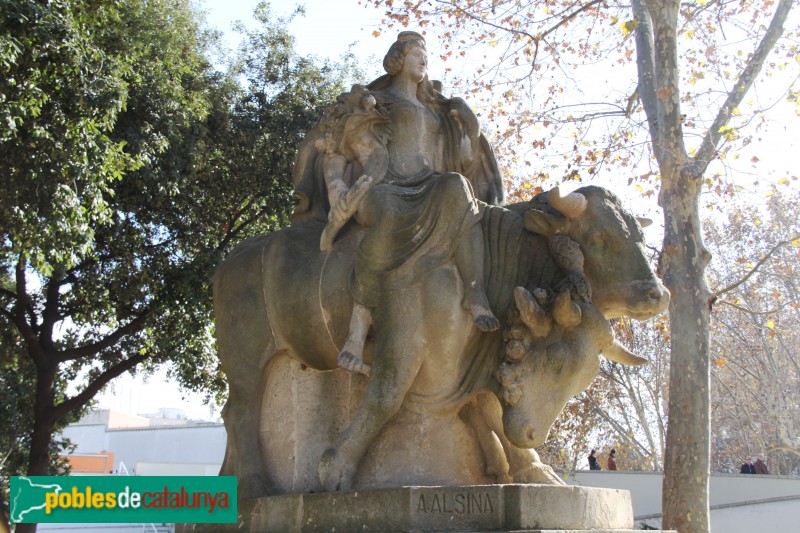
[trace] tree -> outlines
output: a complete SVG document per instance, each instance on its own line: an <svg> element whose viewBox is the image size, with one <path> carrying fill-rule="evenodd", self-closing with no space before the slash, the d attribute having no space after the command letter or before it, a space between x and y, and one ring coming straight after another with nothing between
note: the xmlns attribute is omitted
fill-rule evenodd
<svg viewBox="0 0 800 533"><path fill-rule="evenodd" d="M669 333L665 318L644 323L636 323L629 320L619 320L615 325L617 338L636 353L649 358L649 365L641 367L630 367L603 360L598 377L587 390L569 402L555 423L547 441L539 452L545 461L558 469L571 470L586 468L586 455L589 449L596 448L602 457L612 448L617 449L617 464L621 469L630 470L663 471L663 461L666 438L666 409L668 398L669 354Z"/></svg>
<svg viewBox="0 0 800 533"><path fill-rule="evenodd" d="M771 472L788 475L800 466L800 408L796 392L800 386L800 359L797 354L800 340L797 336L800 300L797 284L797 266L800 231L795 214L800 206L796 193L774 190L766 206L749 206L736 209L723 221L708 226L708 243L717 249L709 273L717 301L712 328L714 334L712 376L715 385L712 400L712 458L716 470L736 472L744 457L763 451L769 456Z"/></svg>
<svg viewBox="0 0 800 533"><path fill-rule="evenodd" d="M241 64L229 74L220 74L208 63L206 46L213 37L201 30L202 21L187 1L147 0L106 1L58 0L46 3L25 0L0 4L0 61L8 72L0 81L0 167L4 201L0 207L0 266L13 283L0 287L0 313L4 332L19 340L19 348L2 368L30 368L35 376L30 423L27 466L10 474L46 475L50 471L52 435L117 375L138 369L146 372L169 360L185 387L225 389L213 349L210 286L214 266L239 239L276 229L286 222L291 205L291 164L295 147L319 115L322 106L341 91L342 69L297 57L284 19L273 19L265 3L256 11L261 27L249 33ZM17 531L30 531L34 527L19 525ZM248 81L240 88L236 75ZM65 394L69 383L76 392Z"/></svg>
<svg viewBox="0 0 800 533"><path fill-rule="evenodd" d="M663 316L646 323L637 323L627 320L617 324L617 338L635 352L648 358L649 365L641 367L628 367L610 362L602 363L600 378L606 382L607 394L605 398L590 397L591 403L603 421L601 432L609 442L608 447L617 449L620 469L662 471L666 439L666 410L668 398L669 356L669 329Z"/></svg>
<svg viewBox="0 0 800 533"><path fill-rule="evenodd" d="M477 69L476 92L486 88L498 97L484 117L499 122L498 138L516 144L511 169L534 167L535 156L549 151L562 158L564 178L577 178L582 171L594 176L601 168L656 164L644 172L641 187L656 192L664 214L664 235L660 268L672 296L670 307L671 345L669 413L663 494L663 526L684 533L709 531L708 504L710 401L709 324L712 300L705 276L709 255L704 245L699 205L702 188L725 190L725 182L706 176L710 163L732 147L748 142L738 130L762 111L757 104L747 118L741 117L744 98L765 65L794 72L797 47L790 43L777 45L784 57L766 61L771 50L776 47L792 5L790 0L759 3L709 0L683 5L677 0L634 0L628 5L608 0L548 0L541 2L458 0L425 0L396 5L378 0L372 3L386 7L388 18L407 26L414 19L424 26L445 27L443 57L474 54L483 57L483 65ZM626 81L611 85L598 104L586 105L585 94L601 85L572 74L573 69L590 67L590 75L606 77L594 64L610 69L619 64ZM535 128L552 128L549 136L523 139L522 131ZM792 88L796 73L777 94L797 98ZM565 146L553 145L554 138L565 133L573 139ZM636 122L646 127L649 143L634 133ZM740 42L733 50L723 45L728 32ZM531 105L538 90L540 111L519 111ZM604 126L600 135L590 132L592 125ZM539 175L546 175L548 168L539 167Z"/></svg>
<svg viewBox="0 0 800 533"><path fill-rule="evenodd" d="M542 448L538 451L543 462L558 470L569 471L587 468L587 457L589 449L596 448L601 440L594 430L602 421L597 410L591 400L596 397L604 395L604 383L598 380L593 383L589 389L579 396L570 400L554 423Z"/></svg>
<svg viewBox="0 0 800 533"><path fill-rule="evenodd" d="M772 190L766 203L734 207L724 219L712 218L706 222L705 239L713 253L709 274L716 309L712 317L711 472L736 472L746 456L765 450L774 473L788 475L800 466L800 411L795 392L800 386L797 356L797 311L800 306L796 284L797 248L800 244L800 229L794 216L798 208L797 194L788 189L794 179L781 179ZM570 420L579 425L571 430L572 434L592 433L593 447L617 447L620 467L662 470L666 429L665 418L668 374L669 330L663 319L641 324L625 321L617 326L617 338L636 352L650 358L649 366L633 368L606 363L601 368L600 379L579 399L589 401L593 416L578 420L570 412ZM557 435L545 446L569 448L569 442ZM585 428L599 417L602 423ZM623 450L631 453L622 458Z"/></svg>

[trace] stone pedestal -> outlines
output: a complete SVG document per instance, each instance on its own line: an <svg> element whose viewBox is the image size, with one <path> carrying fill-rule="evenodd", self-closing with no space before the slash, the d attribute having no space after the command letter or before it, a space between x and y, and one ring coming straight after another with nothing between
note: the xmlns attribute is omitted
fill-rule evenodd
<svg viewBox="0 0 800 533"><path fill-rule="evenodd" d="M250 531L262 533L308 533L471 532L535 532L539 531L573 533L590 530L594 533L632 533L634 525L629 491L581 487L511 484L438 487L408 487L348 492L287 495L262 498L256 501L251 516Z"/></svg>

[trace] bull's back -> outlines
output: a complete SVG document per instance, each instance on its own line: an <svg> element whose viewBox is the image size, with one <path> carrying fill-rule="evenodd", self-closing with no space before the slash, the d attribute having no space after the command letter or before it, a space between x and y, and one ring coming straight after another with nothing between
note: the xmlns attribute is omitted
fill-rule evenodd
<svg viewBox="0 0 800 533"><path fill-rule="evenodd" d="M215 273L213 285L213 295L217 342L222 367L230 383L239 383L257 380L259 376L259 370L265 364L272 341L265 308L262 287L262 253L272 239L272 235L252 237L240 243L222 263Z"/></svg>

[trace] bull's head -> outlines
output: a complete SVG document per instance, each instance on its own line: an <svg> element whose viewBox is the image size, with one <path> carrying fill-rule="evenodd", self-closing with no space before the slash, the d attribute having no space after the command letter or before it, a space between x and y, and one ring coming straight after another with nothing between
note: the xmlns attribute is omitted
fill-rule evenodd
<svg viewBox="0 0 800 533"><path fill-rule="evenodd" d="M571 302L568 293L561 294L553 303L549 314L526 289L519 287L514 291L521 324L510 328L505 360L498 369L497 378L501 385L501 398L503 405L503 422L506 435L513 444L522 448L533 448L543 444L553 423L571 397L585 390L595 378L599 370L599 354L619 363L629 365L643 365L646 360L630 352L615 340L610 324L592 304Z"/></svg>
<svg viewBox="0 0 800 533"><path fill-rule="evenodd" d="M669 303L669 293L654 273L647 259L640 222L622 207L617 197L609 191L599 187L589 186L563 197L557 187L531 200L531 208L525 215L525 227L530 231L549 237L563 234L578 243L584 258L583 271L591 287L592 303L608 318L627 316L640 320L649 318L663 311Z"/></svg>

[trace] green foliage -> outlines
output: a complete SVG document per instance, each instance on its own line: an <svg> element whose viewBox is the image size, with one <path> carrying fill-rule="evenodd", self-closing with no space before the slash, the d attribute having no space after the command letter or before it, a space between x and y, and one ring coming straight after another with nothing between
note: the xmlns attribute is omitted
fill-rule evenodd
<svg viewBox="0 0 800 533"><path fill-rule="evenodd" d="M24 347L21 340L12 327L6 323L4 316L0 314L0 516L6 524L9 516L9 476L14 475L25 474L27 470L28 452L30 444L30 429L33 425L34 407L32 401L36 380L35 368L29 359L24 357ZM69 464L61 457L73 449L72 443L57 434L52 441L48 452L49 458L49 474L53 475L69 471ZM69 417L61 421L57 427L58 431L68 423L79 418L84 410L78 410ZM11 281L5 276L0 274L0 286L8 288ZM56 391L57 397L64 397L63 387Z"/></svg>
<svg viewBox="0 0 800 533"><path fill-rule="evenodd" d="M5 155L0 162L4 202L0 208L0 226L4 231L3 255L26 253L36 266L47 272L54 262L74 263L91 249L91 224L107 219L109 212L103 198L111 181L138 163L108 136L109 131L125 104L131 72L130 62L103 49L88 30L119 26L117 11L101 5L90 9L90 2L67 2L62 0L46 3L23 0L0 3L0 61L4 66L4 74L0 80L0 150Z"/></svg>
<svg viewBox="0 0 800 533"><path fill-rule="evenodd" d="M343 81L351 78L355 69L349 64L333 65L298 56L294 49L294 39L286 29L287 19L274 17L266 3L260 3L253 14L259 25L254 29L238 28L245 39L226 77L220 78L210 113L206 121L205 134L194 154L195 164L190 182L182 185L183 190L190 188L191 194L181 197L187 201L165 227L180 227L190 236L198 238L198 229L208 232L198 247L215 251L207 260L215 266L224 253L245 237L272 232L287 224L294 205L292 172L296 150L304 135L318 120L324 107L343 91ZM200 279L191 282L207 284L202 300L206 322L197 321L194 331L203 331L202 346L206 349L196 358L178 358L176 375L185 386L197 390L208 390L209 377L215 376L216 392L221 392L225 386L219 379L218 363L215 350L210 350L210 268L205 268Z"/></svg>
<svg viewBox="0 0 800 533"><path fill-rule="evenodd" d="M249 32L238 62L226 74L213 69L206 56L214 37L203 30L203 21L186 0L139 0L109 1L57 0L47 3L22 0L0 5L0 62L8 72L0 81L0 172L4 202L0 206L0 271L8 280L0 290L1 331L17 341L2 368L26 377L27 387L15 392L25 405L39 404L35 418L20 419L20 433L29 432L34 443L51 434L90 401L105 384L125 371L150 370L169 360L185 387L223 393L224 387L213 344L210 284L215 265L241 239L281 227L291 210L292 168L295 148L327 103L339 92L346 70L297 57L283 19L275 21L264 4L257 11L260 27ZM42 473L46 459L39 444L28 462L32 472Z"/></svg>

